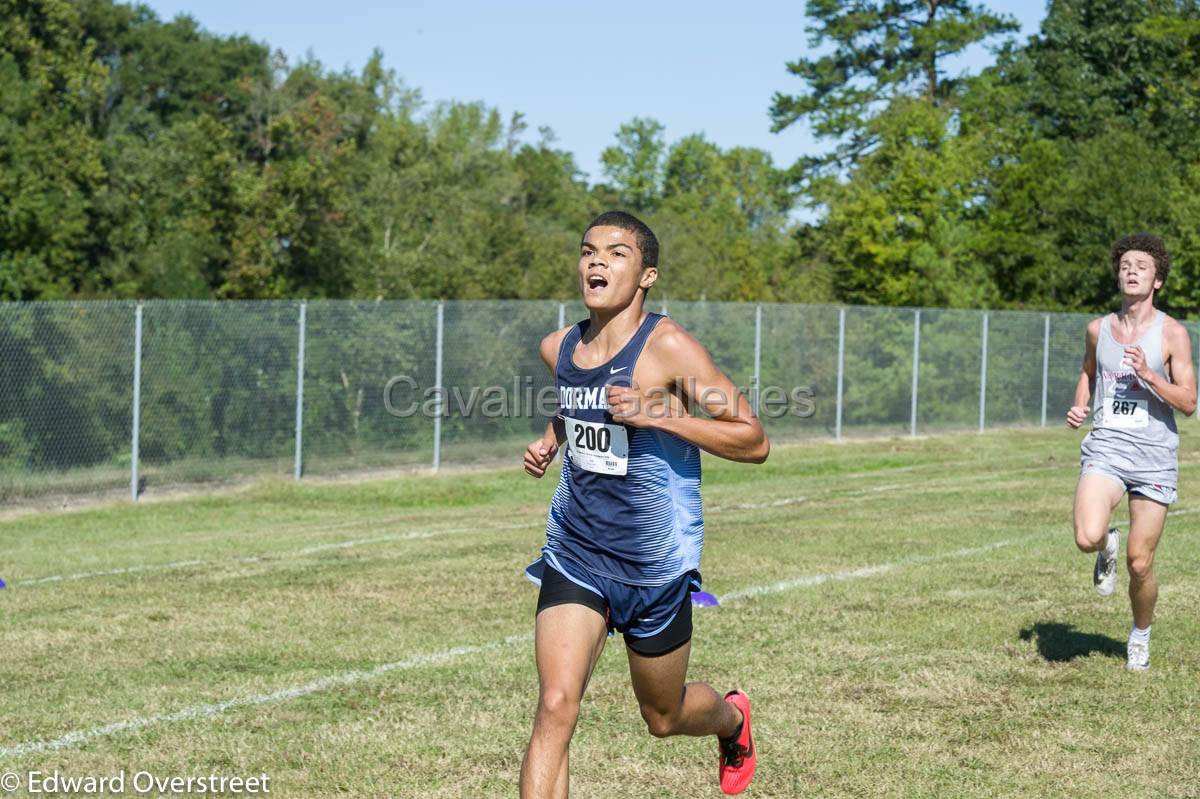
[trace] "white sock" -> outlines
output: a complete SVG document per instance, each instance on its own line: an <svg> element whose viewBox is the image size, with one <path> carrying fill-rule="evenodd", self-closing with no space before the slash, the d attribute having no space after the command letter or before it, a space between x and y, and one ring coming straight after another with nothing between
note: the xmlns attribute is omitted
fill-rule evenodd
<svg viewBox="0 0 1200 799"><path fill-rule="evenodd" d="M1119 552L1118 543L1118 537L1110 531L1106 537L1105 557L1108 559L1115 558Z"/></svg>
<svg viewBox="0 0 1200 799"><path fill-rule="evenodd" d="M1144 629L1139 629L1135 623L1132 627L1129 639L1130 643L1137 643L1148 646L1152 625Z"/></svg>

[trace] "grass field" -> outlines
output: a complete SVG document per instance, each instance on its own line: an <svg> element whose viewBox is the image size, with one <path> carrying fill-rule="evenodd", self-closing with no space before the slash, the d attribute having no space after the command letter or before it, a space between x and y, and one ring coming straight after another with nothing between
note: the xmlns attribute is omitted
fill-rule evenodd
<svg viewBox="0 0 1200 799"><path fill-rule="evenodd" d="M537 554L553 479L534 481L512 469L350 484L273 484L221 496L17 518L0 523L0 692L0 772L56 771L75 778L147 771L158 777L267 774L275 797L511 797L536 698L531 638L535 590L519 573ZM763 467L706 462L705 588L723 598L722 608L697 610L691 674L722 691L741 686L753 699L761 769L747 796L803 797L1171 797L1200 796L1200 513L1200 456L1192 423L1185 423L1180 499L1155 563L1162 584L1150 673L1129 675L1123 668L1129 617L1124 567L1116 596L1102 601L1090 588L1091 559L1075 552L1069 527L1079 433L1022 431L777 448ZM571 753L573 797L717 797L714 740L648 737L632 696L620 638L611 640L589 688Z"/></svg>

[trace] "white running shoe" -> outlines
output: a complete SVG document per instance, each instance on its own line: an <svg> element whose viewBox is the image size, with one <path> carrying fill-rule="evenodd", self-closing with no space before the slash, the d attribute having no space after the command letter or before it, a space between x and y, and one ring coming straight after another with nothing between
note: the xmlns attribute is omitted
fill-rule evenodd
<svg viewBox="0 0 1200 799"><path fill-rule="evenodd" d="M1108 532L1106 547L1097 552L1093 576L1093 582L1096 592L1103 597L1111 595L1115 589L1117 573L1117 561L1119 554L1119 531L1115 528L1111 528ZM1107 554L1110 549L1113 553L1111 557Z"/></svg>
<svg viewBox="0 0 1200 799"><path fill-rule="evenodd" d="M1144 671L1148 670L1150 666L1149 659L1149 643L1141 643L1130 641L1127 645L1127 660L1126 669L1129 671Z"/></svg>

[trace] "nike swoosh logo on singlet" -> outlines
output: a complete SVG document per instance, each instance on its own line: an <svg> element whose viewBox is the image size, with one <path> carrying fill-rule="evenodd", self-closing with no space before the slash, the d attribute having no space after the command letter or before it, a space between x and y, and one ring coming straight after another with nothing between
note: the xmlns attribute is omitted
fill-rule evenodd
<svg viewBox="0 0 1200 799"><path fill-rule="evenodd" d="M622 367L610 367L610 374L614 374L618 372L622 371L628 368L626 365Z"/></svg>

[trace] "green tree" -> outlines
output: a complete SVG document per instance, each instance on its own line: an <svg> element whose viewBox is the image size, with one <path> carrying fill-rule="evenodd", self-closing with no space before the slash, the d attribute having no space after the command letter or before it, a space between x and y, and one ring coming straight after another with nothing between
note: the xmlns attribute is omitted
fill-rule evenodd
<svg viewBox="0 0 1200 799"><path fill-rule="evenodd" d="M876 116L867 128L877 143L844 181L829 176L813 185L813 196L827 208L818 239L832 270L834 288L843 300L863 304L977 307L994 303L998 298L985 266L972 250L972 231L978 215L979 198L976 177L987 157L986 142L975 136L961 136L950 123L951 112L919 100L895 100L887 113Z"/></svg>
<svg viewBox="0 0 1200 799"><path fill-rule="evenodd" d="M1051 2L1040 32L1025 47L1005 50L995 67L973 82L961 101L963 129L986 130L991 156L978 173L986 216L975 232L975 249L989 266L995 282L1008 305L1096 311L1110 307L1114 296L1107 249L1114 239L1139 229L1159 232L1176 254L1175 269L1160 302L1179 314L1196 305L1197 266L1180 243L1192 241L1190 215L1193 166L1200 154L1190 121L1200 99L1200 78L1196 58L1197 9L1194 2L1159 1Z"/></svg>
<svg viewBox="0 0 1200 799"><path fill-rule="evenodd" d="M1020 86L1030 121L1043 136L1079 140L1092 138L1109 129L1113 120L1124 119L1136 125L1144 138L1193 159L1200 149L1192 130L1200 85L1200 71L1195 54L1195 27L1200 16L1195 0L1055 0L1049 4L1039 34L1024 47L1006 54L996 69L1010 84Z"/></svg>
<svg viewBox="0 0 1200 799"><path fill-rule="evenodd" d="M744 300L778 299L795 295L798 254L795 239L788 235L787 213L792 203L786 174L775 168L768 153L750 148L734 148L724 151L698 134L682 138L670 147L664 162L662 197L650 219L662 242L659 292L677 299ZM809 294L808 301L818 299Z"/></svg>
<svg viewBox="0 0 1200 799"><path fill-rule="evenodd" d="M240 168L234 133L211 116L200 116L192 120L176 122L150 139L134 135L119 135L104 144L109 175L105 190L96 197L96 209L103 228L98 264L93 271L96 293L109 292L118 296L157 298L199 298L211 296L213 288L222 283L237 220L242 210L235 195L235 180Z"/></svg>
<svg viewBox="0 0 1200 799"><path fill-rule="evenodd" d="M208 298L365 297L517 298L573 296L579 227L591 215L614 206L635 210L660 227L674 266L662 288L687 296L750 299L815 296L803 289L810 275L798 247L812 232L799 234L787 217L794 202L789 179L764 152L745 147L723 150L695 135L668 146L658 121L637 118L622 127L604 156L606 183L589 187L570 154L556 148L548 129L532 142L520 113L505 119L486 105L450 102L428 109L374 54L361 71L331 71L311 59L293 63L264 43L209 33L191 16L162 22L148 7L103 0L0 0L0 202L0 297L24 299L70 297Z"/></svg>
<svg viewBox="0 0 1200 799"><path fill-rule="evenodd" d="M945 58L1017 28L1015 20L962 0L861 0L850 4L829 0L814 0L808 4L810 45L826 54L789 63L789 72L805 81L806 91L797 95L776 94L769 112L776 132L806 120L817 138L833 142L833 149L825 155L804 158L792 167L792 176L803 189L807 203L821 215L821 223L807 238L839 298L857 303L964 305L993 302L998 298L986 269L975 257L971 236L981 200L978 172L987 162L985 137L964 134L958 107L967 86L966 75L946 75Z"/></svg>
<svg viewBox="0 0 1200 799"><path fill-rule="evenodd" d="M311 63L291 72L277 92L285 101L282 110L270 113L257 137L263 163L245 163L235 178L236 200L241 209L234 234L229 268L217 290L219 296L238 298L305 296L346 296L351 288L353 270L349 262L356 251L357 219L351 214L353 170L357 146L337 103L319 79L311 86L308 79L316 77L320 69Z"/></svg>
<svg viewBox="0 0 1200 799"><path fill-rule="evenodd" d="M661 194L663 179L663 160L666 150L662 125L655 120L646 118L635 118L620 127L617 133L617 144L606 149L600 154L605 173L611 181L621 205L637 212L647 212L654 208Z"/></svg>
<svg viewBox="0 0 1200 799"><path fill-rule="evenodd" d="M975 241L980 256L992 265L992 273L1010 305L1070 310L1095 311L1111 307L1116 291L1109 263L1109 246L1119 237L1138 230L1152 230L1171 238L1183 189L1173 157L1128 126L1117 123L1111 130L1084 142L1033 140L1022 145L1018 158L998 169L989 181L987 228ZM1184 283L1177 268L1159 303L1176 308L1176 286Z"/></svg>
<svg viewBox="0 0 1200 799"><path fill-rule="evenodd" d="M131 131L145 136L179 121L192 121L203 115L217 118L241 136L248 134L250 107L254 100L254 85L269 79L268 47L243 36L221 36L205 32L194 18L183 15L164 23L147 6L118 4L108 0L74 0L87 36L94 44L96 56L110 69L102 114L97 121L97 130L104 137Z"/></svg>
<svg viewBox="0 0 1200 799"><path fill-rule="evenodd" d="M522 146L515 154L514 165L520 188L516 210L523 217L528 243L528 261L522 270L521 297L573 298L578 290L574 267L579 250L580 226L597 213L587 185L570 153L553 148L553 133L543 128L539 143Z"/></svg>
<svg viewBox="0 0 1200 799"><path fill-rule="evenodd" d="M58 298L75 295L85 282L93 239L91 199L104 183L105 172L92 126L103 102L107 72L85 37L76 9L64 0L3 0L0 4L0 208L0 299Z"/></svg>
<svg viewBox="0 0 1200 799"><path fill-rule="evenodd" d="M243 37L222 37L203 31L194 19L182 16L164 24L148 7L123 5L106 0L79 0L75 4L98 58L110 68L103 104L95 120L94 135L100 139L107 180L93 202L95 244L88 256L89 266L85 292L101 295L152 297L211 297L226 281L237 224L246 209L237 201L235 178L254 151L256 89L271 78L267 47Z"/></svg>
<svg viewBox="0 0 1200 799"><path fill-rule="evenodd" d="M830 154L803 160L802 167L849 164L879 144L879 134L867 123L898 98L918 96L936 107L951 101L961 84L962 76L946 76L945 59L971 46L1020 27L1013 18L992 13L965 0L809 0L806 14L815 22L807 28L810 48L833 50L815 58L801 58L787 64L788 71L806 83L804 94L775 93L770 110L773 131L779 132L801 120L808 122L817 138L832 140L837 144Z"/></svg>

